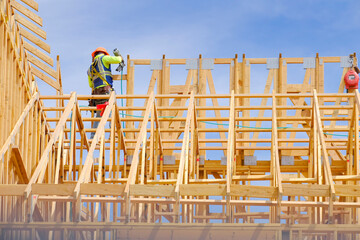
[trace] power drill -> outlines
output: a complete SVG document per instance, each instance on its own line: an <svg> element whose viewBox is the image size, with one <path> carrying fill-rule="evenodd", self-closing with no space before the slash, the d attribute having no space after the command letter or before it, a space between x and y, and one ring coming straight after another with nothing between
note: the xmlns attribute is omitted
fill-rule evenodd
<svg viewBox="0 0 360 240"><path fill-rule="evenodd" d="M124 66L125 68L125 63L123 59L122 61L116 69L116 71L121 72L119 71L123 71ZM122 57L118 49L116 47L113 51L113 52L115 56L119 56Z"/></svg>

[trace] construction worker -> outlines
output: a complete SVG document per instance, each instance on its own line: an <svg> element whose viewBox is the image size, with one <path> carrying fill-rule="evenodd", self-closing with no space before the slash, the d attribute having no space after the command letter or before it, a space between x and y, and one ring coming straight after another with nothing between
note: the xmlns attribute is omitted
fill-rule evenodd
<svg viewBox="0 0 360 240"><path fill-rule="evenodd" d="M92 63L89 68L87 72L88 76L89 87L92 88L92 95L109 95L113 90L113 79L111 71L111 64L119 64L123 62L123 58L121 56L110 56L106 49L102 47L98 47L92 54ZM93 99L89 101L89 106L95 106L100 104L104 104L108 99ZM92 123L92 128L97 128L99 122L97 121ZM96 117L100 117L100 111L96 111ZM94 136L95 132L91 132L91 140Z"/></svg>

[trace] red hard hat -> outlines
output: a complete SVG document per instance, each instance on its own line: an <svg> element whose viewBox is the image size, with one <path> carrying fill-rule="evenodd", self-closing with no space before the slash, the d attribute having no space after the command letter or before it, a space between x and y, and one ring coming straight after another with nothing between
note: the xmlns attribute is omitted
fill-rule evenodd
<svg viewBox="0 0 360 240"><path fill-rule="evenodd" d="M359 77L357 73L353 70L351 69L345 74L344 79L346 87L346 89L358 89Z"/></svg>
<svg viewBox="0 0 360 240"><path fill-rule="evenodd" d="M94 58L96 53L99 52L101 52L105 54L105 55L109 55L109 54L106 49L102 47L98 47L93 53L92 51L92 57Z"/></svg>

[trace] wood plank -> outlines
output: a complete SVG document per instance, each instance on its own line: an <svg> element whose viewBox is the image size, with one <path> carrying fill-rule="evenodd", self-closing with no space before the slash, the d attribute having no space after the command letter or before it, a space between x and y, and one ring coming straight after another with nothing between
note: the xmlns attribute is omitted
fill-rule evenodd
<svg viewBox="0 0 360 240"><path fill-rule="evenodd" d="M60 90L60 85L54 80L48 76L46 75L42 72L34 67L32 67L31 70L32 73L39 78L54 88L58 90Z"/></svg>
<svg viewBox="0 0 360 240"><path fill-rule="evenodd" d="M25 184L1 184L0 187L0 196L22 196L24 195L24 191L27 185Z"/></svg>
<svg viewBox="0 0 360 240"><path fill-rule="evenodd" d="M18 146L13 146L12 149L11 159L15 168L15 170L20 180L20 183L25 184L27 184L29 181L27 173L23 162L23 158L22 157Z"/></svg>
<svg viewBox="0 0 360 240"><path fill-rule="evenodd" d="M41 195L51 195L68 196L73 194L73 191L75 187L75 184L45 184L35 183L37 184L32 184L32 194Z"/></svg>
<svg viewBox="0 0 360 240"><path fill-rule="evenodd" d="M51 76L56 79L57 77L57 73L56 71L52 69L44 63L39 60L32 55L31 54L27 54L27 59L33 64L43 70L43 71Z"/></svg>
<svg viewBox="0 0 360 240"><path fill-rule="evenodd" d="M184 90L185 91L188 91L185 94L190 94L191 91L193 91L193 87L192 85L188 87L189 86L183 85L170 85L170 88L169 93L172 94L184 94Z"/></svg>
<svg viewBox="0 0 360 240"><path fill-rule="evenodd" d="M310 151L308 150L280 150L280 154L283 156L308 156Z"/></svg>
<svg viewBox="0 0 360 240"><path fill-rule="evenodd" d="M335 192L337 196L352 197L360 197L360 186L354 185L335 185Z"/></svg>
<svg viewBox="0 0 360 240"><path fill-rule="evenodd" d="M36 34L41 37L45 40L46 40L46 32L39 27L34 24L26 19L20 15L16 13L15 12L15 17L16 21Z"/></svg>
<svg viewBox="0 0 360 240"><path fill-rule="evenodd" d="M325 196L329 196L329 186L325 185L318 185L300 184L283 184L283 195L286 196L307 196L316 197Z"/></svg>
<svg viewBox="0 0 360 240"><path fill-rule="evenodd" d="M121 78L121 74L115 74L114 73L113 78L114 81L119 80L120 82ZM122 76L122 80L125 81L127 81L127 74L123 74Z"/></svg>
<svg viewBox="0 0 360 240"><path fill-rule="evenodd" d="M231 184L230 191L230 195L233 196L250 197L269 198L277 198L277 188L268 186L257 186L245 185L241 185Z"/></svg>
<svg viewBox="0 0 360 240"><path fill-rule="evenodd" d="M36 56L51 66L54 66L54 63L52 58L35 47L28 43L29 42L24 41L23 44L24 48L29 51Z"/></svg>
<svg viewBox="0 0 360 240"><path fill-rule="evenodd" d="M16 1L15 0L11 0L11 6L13 7L20 12L41 26L42 26L42 18L41 18L36 14L31 11Z"/></svg>
<svg viewBox="0 0 360 240"><path fill-rule="evenodd" d="M175 192L175 186L171 185L141 185L131 184L130 187L130 195L133 196L142 196L161 197L170 197L174 196Z"/></svg>
<svg viewBox="0 0 360 240"><path fill-rule="evenodd" d="M21 0L22 2L26 4L30 7L37 11L38 11L38 3L36 1L32 0Z"/></svg>
<svg viewBox="0 0 360 240"><path fill-rule="evenodd" d="M180 185L180 195L183 196L225 196L226 194L226 184L207 185L201 184L192 184L186 185L188 184L184 184Z"/></svg>
<svg viewBox="0 0 360 240"><path fill-rule="evenodd" d="M83 195L93 195L122 196L125 188L125 185L123 184L106 184L88 183L81 183L80 186L80 194Z"/></svg>
<svg viewBox="0 0 360 240"><path fill-rule="evenodd" d="M21 27L20 28L20 35L32 42L36 45L38 46L45 51L49 53L50 53L50 46L46 43L37 37L36 37L31 33L25 29Z"/></svg>

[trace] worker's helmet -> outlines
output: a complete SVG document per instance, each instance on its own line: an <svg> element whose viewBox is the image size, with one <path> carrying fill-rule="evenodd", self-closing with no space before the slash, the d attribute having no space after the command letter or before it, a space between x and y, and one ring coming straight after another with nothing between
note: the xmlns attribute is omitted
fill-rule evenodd
<svg viewBox="0 0 360 240"><path fill-rule="evenodd" d="M92 51L92 58L94 58L97 53L100 52L104 53L105 55L109 55L109 54L106 49L102 47L98 47L93 53Z"/></svg>

